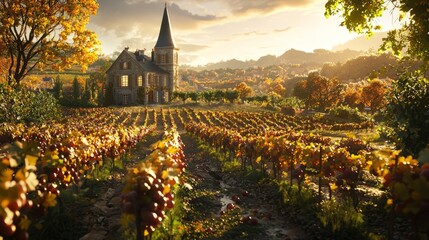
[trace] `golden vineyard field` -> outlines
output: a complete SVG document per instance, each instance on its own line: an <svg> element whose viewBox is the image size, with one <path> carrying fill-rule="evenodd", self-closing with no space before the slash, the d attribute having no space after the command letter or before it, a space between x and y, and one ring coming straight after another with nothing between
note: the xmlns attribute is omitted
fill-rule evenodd
<svg viewBox="0 0 429 240"><path fill-rule="evenodd" d="M63 120L39 126L13 125L3 123L0 128L0 141L3 146L0 153L0 235L5 239L29 239L29 233L41 228L51 209L61 205L63 192L76 192L87 182L100 177L104 170L114 171L116 166L126 166L127 170L123 176L123 188L120 203L116 207L122 210L122 225L130 230L131 234L138 239L149 238L172 217L178 185L189 185L183 177L188 161L184 153L185 146L181 140L181 135L186 134L213 149L229 161L234 162L244 171L257 172L279 184L285 201L310 191L320 209L328 208L333 204L350 204L357 215L356 224L365 218L361 208L379 197L385 198L383 205L373 208L386 208L386 214L390 212L408 219L417 233L427 229L429 209L429 164L421 165L410 157L400 157L397 152L376 147L369 143L353 138L334 138L313 133L319 129L334 131L348 130L365 131L374 127L373 122L355 123L339 123L319 120L311 117L292 117L278 113L253 112L211 111L189 109L151 108L136 107L132 108L110 108L66 110ZM138 161L126 163L125 159L141 144L147 144L146 140L155 132L163 132L160 140L153 143L148 154L137 156ZM333 217L324 216L324 224L335 229ZM256 223L248 217L241 222ZM228 205L227 209L234 211L234 205Z"/></svg>

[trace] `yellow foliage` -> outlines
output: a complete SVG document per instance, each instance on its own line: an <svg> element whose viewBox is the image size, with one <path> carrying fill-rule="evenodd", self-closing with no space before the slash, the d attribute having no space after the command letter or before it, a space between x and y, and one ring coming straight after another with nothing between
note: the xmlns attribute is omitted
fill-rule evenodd
<svg viewBox="0 0 429 240"><path fill-rule="evenodd" d="M3 49L12 48L18 50L8 53L8 59L12 59L15 61L9 61L7 68L11 67L12 71L5 79L14 79L19 84L21 81L35 65L43 70L44 66L51 66L57 70L61 70L66 69L73 65L80 65L82 70L86 72L88 65L96 60L100 52L100 43L95 33L86 29L86 26L89 22L90 16L97 14L98 4L96 0L78 1L56 1L49 4L31 0L4 0L0 7L0 20L1 24L0 31L0 37L4 42L1 43ZM13 29L21 29L22 34L14 34ZM24 51L27 57L21 56ZM3 75L1 68L0 75ZM38 62L33 60L38 58Z"/></svg>

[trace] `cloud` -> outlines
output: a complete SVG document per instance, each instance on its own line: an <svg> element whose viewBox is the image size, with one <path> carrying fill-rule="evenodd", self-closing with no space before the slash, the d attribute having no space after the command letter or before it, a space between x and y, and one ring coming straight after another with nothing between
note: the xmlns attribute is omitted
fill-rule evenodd
<svg viewBox="0 0 429 240"><path fill-rule="evenodd" d="M122 46L119 46L117 50L120 51L122 51L124 47L130 47L128 48L132 51L138 49L142 49L146 46L148 46L148 41L152 47L154 40L149 40L146 38L141 38L135 37L133 38L129 38L122 40L121 45Z"/></svg>
<svg viewBox="0 0 429 240"><path fill-rule="evenodd" d="M97 15L92 17L91 24L95 25L99 29L101 34L105 34L112 31L117 37L122 37L126 35L147 33L146 34L157 35L161 21L164 6L161 2L138 0L127 1L117 0L99 0L99 9ZM183 9L178 5L173 3L168 8L169 13L172 24L173 30L187 30L195 28L201 25L221 19L223 18L212 15L200 15L192 13L190 11Z"/></svg>
<svg viewBox="0 0 429 240"><path fill-rule="evenodd" d="M255 31L249 31L251 32L247 32L235 34L236 35L240 36L244 35L245 36L256 35L260 36L269 34L267 33L269 32Z"/></svg>
<svg viewBox="0 0 429 240"><path fill-rule="evenodd" d="M313 0L259 0L255 1L243 0L225 0L226 4L230 7L233 13L241 14L245 15L255 13L263 14L267 14L288 8L303 7L307 6L314 2Z"/></svg>
<svg viewBox="0 0 429 240"><path fill-rule="evenodd" d="M147 52L148 51L152 50L147 48L149 48L154 46L156 39L157 38L147 37L133 37L131 38L127 38L123 40L122 41L120 45L119 47L118 45L117 51L122 51L125 47L129 47L130 50L133 51L137 49L141 50L146 47ZM196 52L210 47L208 45L196 44L189 43L179 38L176 42L179 49L184 52Z"/></svg>
<svg viewBox="0 0 429 240"><path fill-rule="evenodd" d="M180 64L187 64L192 62L200 58L199 57L199 56L194 55L190 54L184 54L179 56L180 58Z"/></svg>
<svg viewBox="0 0 429 240"><path fill-rule="evenodd" d="M209 48L209 46L205 45L194 44L184 43L180 43L179 41L178 46L180 49L181 50L185 52L194 52L206 49L207 48Z"/></svg>
<svg viewBox="0 0 429 240"><path fill-rule="evenodd" d="M291 29L293 28L291 27L285 27L287 28L278 29L274 29L274 32L278 32L277 33L281 32L285 32L290 30Z"/></svg>
<svg viewBox="0 0 429 240"><path fill-rule="evenodd" d="M255 31L257 30L247 32L239 33L234 34L234 36L253 36L251 35L258 36L263 36L268 35L274 33L279 33L288 31L293 28L291 27L288 27L280 29L275 29L271 31Z"/></svg>
<svg viewBox="0 0 429 240"><path fill-rule="evenodd" d="M214 14L218 16L224 15L225 17L224 12L229 12L231 17L236 17L240 16L249 15L268 14L286 9L302 7L307 7L318 1L314 0L175 0L180 5L187 6L187 8L192 8L194 5L194 11L201 11L203 8L206 12L215 11L220 14ZM216 10L212 10L210 9L218 9Z"/></svg>

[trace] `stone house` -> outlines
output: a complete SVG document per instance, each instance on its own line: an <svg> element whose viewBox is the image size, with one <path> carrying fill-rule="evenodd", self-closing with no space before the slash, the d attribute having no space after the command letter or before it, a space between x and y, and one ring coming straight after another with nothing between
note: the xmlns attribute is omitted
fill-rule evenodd
<svg viewBox="0 0 429 240"><path fill-rule="evenodd" d="M113 91L113 102L118 105L141 104L149 104L166 103L170 101L172 92L179 86L178 67L178 49L175 44L171 33L171 29L167 7L165 5L163 17L157 42L149 57L145 54L145 50L137 50L133 52L127 47L123 50L111 66L106 72L108 83Z"/></svg>

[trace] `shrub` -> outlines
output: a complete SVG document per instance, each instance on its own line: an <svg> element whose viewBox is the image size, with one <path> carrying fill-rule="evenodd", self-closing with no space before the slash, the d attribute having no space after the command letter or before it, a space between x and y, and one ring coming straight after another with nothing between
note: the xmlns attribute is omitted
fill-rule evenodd
<svg viewBox="0 0 429 240"><path fill-rule="evenodd" d="M34 92L24 88L12 88L10 85L0 84L0 122L21 123L31 123L29 122L39 123L56 118L60 115L59 106L56 99L49 93L44 91L40 92Z"/></svg>
<svg viewBox="0 0 429 240"><path fill-rule="evenodd" d="M282 113L290 116L294 116L296 115L296 111L294 107L290 106L283 106L282 108L281 106L281 111Z"/></svg>
<svg viewBox="0 0 429 240"><path fill-rule="evenodd" d="M429 143L429 79L426 79L421 72L404 72L399 77L397 81L394 81L391 92L388 96L388 102L386 111L387 115L386 119L387 123L393 130L393 137L396 141L398 146L402 149L402 153L406 155L411 154L416 157L421 150Z"/></svg>
<svg viewBox="0 0 429 240"><path fill-rule="evenodd" d="M353 122L360 123L368 120L369 119L356 108L352 108L348 106L344 106L343 105L333 108L332 107L329 111L328 117L335 118L342 120L346 122Z"/></svg>

